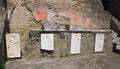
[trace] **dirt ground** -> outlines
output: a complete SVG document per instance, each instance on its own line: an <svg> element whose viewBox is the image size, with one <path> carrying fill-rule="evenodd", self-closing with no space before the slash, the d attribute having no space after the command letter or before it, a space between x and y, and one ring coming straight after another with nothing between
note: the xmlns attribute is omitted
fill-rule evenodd
<svg viewBox="0 0 120 69"><path fill-rule="evenodd" d="M6 69L120 69L120 55L118 54L113 53L109 54L104 54L98 53L96 54L92 54L85 56L74 56L68 57L54 58L50 59L52 58L37 59L28 60L24 59L20 60L22 59L19 60L9 61L6 63Z"/></svg>

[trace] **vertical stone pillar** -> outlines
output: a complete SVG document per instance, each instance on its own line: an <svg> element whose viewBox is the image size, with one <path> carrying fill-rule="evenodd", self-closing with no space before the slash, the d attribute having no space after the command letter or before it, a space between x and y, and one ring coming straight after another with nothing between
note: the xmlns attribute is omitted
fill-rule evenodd
<svg viewBox="0 0 120 69"><path fill-rule="evenodd" d="M4 38L4 28L5 14L5 3L3 3L7 0L0 0L0 67L1 69L1 65L4 64L5 60L5 51Z"/></svg>

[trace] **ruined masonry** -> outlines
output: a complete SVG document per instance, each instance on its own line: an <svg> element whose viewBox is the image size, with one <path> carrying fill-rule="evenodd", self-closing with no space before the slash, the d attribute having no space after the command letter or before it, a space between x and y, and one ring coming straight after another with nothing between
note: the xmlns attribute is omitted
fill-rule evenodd
<svg viewBox="0 0 120 69"><path fill-rule="evenodd" d="M101 52L105 53L112 52L112 38L110 33L105 34L105 31L105 30L110 30L110 24L111 16L108 12L104 11L102 4L100 0L9 0L7 1L8 17L9 25L11 38L6 39L9 40L11 40L15 38L20 38L20 43L18 39L18 41L20 44L21 45L17 44L15 45L20 46L20 51L21 49L22 53L21 57L24 58L30 59L33 58L52 57L59 57L70 56L70 54L80 54L84 55L91 54L94 52ZM104 31L103 33L94 33L94 30L103 31ZM81 31L83 30L89 30L86 32L87 31L83 31L83 33L77 33L79 32L73 33L75 31ZM12 36L14 34L19 34L19 36ZM6 46L9 48L10 45ZM64 31L65 32L60 32L60 31ZM11 46L15 46L13 45L11 44ZM13 51L12 53L15 55ZM16 49L15 47L12 48ZM102 45L99 44L103 43L102 44ZM93 33L90 32L92 31ZM14 45L14 40L13 43ZM19 50L18 53L20 52Z"/></svg>
<svg viewBox="0 0 120 69"><path fill-rule="evenodd" d="M5 17L6 13L5 12L5 8L4 3L3 5L1 0L0 1L0 67L3 63L4 65L5 59L5 44L4 40L5 42L4 37L5 39L4 35L5 31L4 29L5 25L4 21L5 23Z"/></svg>

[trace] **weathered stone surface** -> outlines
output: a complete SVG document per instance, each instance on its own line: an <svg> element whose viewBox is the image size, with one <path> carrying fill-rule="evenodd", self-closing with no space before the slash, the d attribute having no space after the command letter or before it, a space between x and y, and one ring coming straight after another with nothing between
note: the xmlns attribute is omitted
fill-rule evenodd
<svg viewBox="0 0 120 69"><path fill-rule="evenodd" d="M110 28L119 34L118 35L119 37L120 35L119 31L120 33L120 22L118 21L119 20L114 17L113 16L110 23L111 27Z"/></svg>
<svg viewBox="0 0 120 69"><path fill-rule="evenodd" d="M57 57L68 57L70 54L70 37L71 37L69 33L64 33L64 35L61 35L61 33L58 33L57 35L56 33L54 39L55 37L54 42L55 40L54 44L55 42L55 46L54 55ZM63 38L61 37L63 36Z"/></svg>
<svg viewBox="0 0 120 69"><path fill-rule="evenodd" d="M90 54L94 52L94 44L95 40L93 39L95 39L94 35L96 34L92 34L86 33L87 34L82 33L81 42L81 49L80 47L81 51L81 55L83 55Z"/></svg>
<svg viewBox="0 0 120 69"><path fill-rule="evenodd" d="M113 54L106 54L108 55L102 54L93 54L95 55L89 54L87 55L82 57L78 57L62 58L57 58L49 59L45 59L39 60L41 59L24 60L20 60L10 61L6 63L6 69L120 69L120 65L118 64L120 64L119 59L120 61L120 56L116 54L115 54L111 53Z"/></svg>
<svg viewBox="0 0 120 69"><path fill-rule="evenodd" d="M112 36L111 34L105 34L104 46L103 53L111 53L113 51L113 47Z"/></svg>
<svg viewBox="0 0 120 69"><path fill-rule="evenodd" d="M70 26L72 27L71 30L72 30L76 29L75 30L86 29L109 29L109 25L110 17L111 17L108 13L103 10L103 5L102 7L101 1L98 1L94 0L93 2L85 0L83 2L82 0L78 1L63 1L65 0L61 1L55 0L56 1L51 1L43 0L45 1L39 0L36 1L32 0L26 0L24 1L20 0L16 3L18 4L14 4L15 8L13 12L14 18L14 16L18 18L17 16L19 16L20 10L20 9L21 8L17 9L18 7L24 8L23 12L24 11L25 12L25 10L29 12L29 13L31 12L32 13L28 15L27 19L31 20L32 21L32 25L36 24L37 23L38 26L38 23L33 21L35 20L39 22L40 23L39 21L44 20L49 20L44 22L46 23L45 24L43 23L41 24L42 26L39 25L39 29L40 28L44 27L44 30L48 30L48 29L57 31L55 29L59 28L60 27L56 27L53 29L51 28L57 25L52 25L51 23L58 23L59 21L60 25L62 23L69 23L73 25L76 25L74 26ZM23 13L21 12L22 14L20 19L16 20L18 19L12 20L15 21L15 20L18 21L26 21L26 19L24 17L28 13ZM10 3L12 3L12 1L8 1L8 5ZM88 12L86 9L90 9L92 10ZM50 18L53 18L53 21L51 22ZM47 8L47 7L51 6L52 4L52 7L51 8ZM53 16L57 16L56 15L58 16L56 22L56 17ZM29 17L33 18L34 19L29 19ZM104 17L108 18L106 19L102 18ZM77 12L76 9L79 9ZM15 12L16 14L15 16L14 14ZM14 25L13 23L11 26ZM78 27L77 29L74 28ZM95 4L96 6L93 5ZM35 28L37 27L36 25ZM98 5L99 3L99 7ZM44 8L43 6L44 4ZM60 14L60 18L59 16ZM61 18L62 16L62 20ZM50 22L48 21L50 20ZM23 22L25 23L26 23L26 22ZM58 3L60 4L57 4ZM46 6L46 9L45 7ZM65 7L62 7L63 6ZM21 10L22 12L22 9ZM63 10L60 10L61 9ZM66 18L63 18L64 17ZM28 21L29 22L28 20L27 23Z"/></svg>

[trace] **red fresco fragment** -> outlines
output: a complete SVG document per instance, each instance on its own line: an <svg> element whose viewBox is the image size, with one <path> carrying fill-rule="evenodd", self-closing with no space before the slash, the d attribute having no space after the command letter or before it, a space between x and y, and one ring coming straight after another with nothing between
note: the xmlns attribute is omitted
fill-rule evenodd
<svg viewBox="0 0 120 69"><path fill-rule="evenodd" d="M56 16L57 15L64 16L70 18L70 25L79 25L79 26L83 24L81 23L82 19L80 15L78 15L80 14L72 10L67 10L69 11L58 12L54 12ZM48 21L48 16L50 14L49 11L46 9L37 9L39 10L35 10L33 13L34 17L35 17L36 21L40 21L40 20L44 19ZM86 22L84 26L84 28L90 29L94 28L92 29L97 28L97 26L93 24L92 23L93 20L90 18L86 18ZM53 15L54 17L54 14ZM48 14L48 13L49 13L49 14Z"/></svg>
<svg viewBox="0 0 120 69"><path fill-rule="evenodd" d="M65 11L65 16L69 17L71 20L70 21L70 25L80 25L81 23L81 18L79 14L76 12L71 10L66 12Z"/></svg>
<svg viewBox="0 0 120 69"><path fill-rule="evenodd" d="M97 28L97 26L92 24L91 23L92 19L90 18L85 19L87 20L85 26L85 28L89 29L91 28L95 29L93 28Z"/></svg>
<svg viewBox="0 0 120 69"><path fill-rule="evenodd" d="M71 20L70 24L75 25L80 25L81 23L81 17L79 16L80 15L72 11L71 11L67 13L71 14L70 15L72 19Z"/></svg>
<svg viewBox="0 0 120 69"><path fill-rule="evenodd" d="M40 10L35 10L33 13L33 14L35 18L35 20L39 21L43 19L48 20L48 10L42 9L43 10L38 9Z"/></svg>

